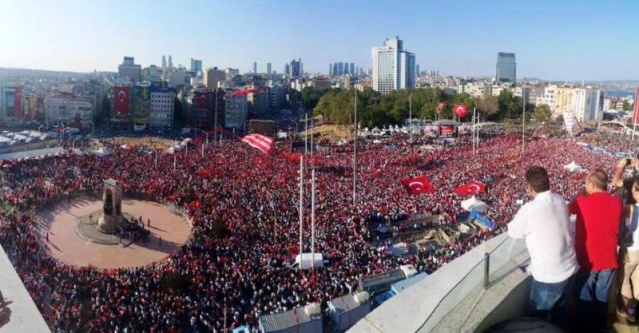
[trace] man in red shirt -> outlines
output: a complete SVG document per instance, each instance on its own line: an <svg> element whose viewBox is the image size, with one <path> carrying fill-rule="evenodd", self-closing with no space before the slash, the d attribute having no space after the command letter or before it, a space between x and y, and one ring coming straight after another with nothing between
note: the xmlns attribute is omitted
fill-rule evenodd
<svg viewBox="0 0 639 333"><path fill-rule="evenodd" d="M576 224L575 245L577 257L580 267L576 283L576 292L578 308L581 313L579 321L587 331L605 331L607 319L606 315L609 291L613 281L614 272L618 265L617 256L618 234L623 209L621 199L611 195L607 192L608 176L604 170L596 169L585 178L585 191L588 195L578 195L569 205L570 214L576 214Z"/></svg>

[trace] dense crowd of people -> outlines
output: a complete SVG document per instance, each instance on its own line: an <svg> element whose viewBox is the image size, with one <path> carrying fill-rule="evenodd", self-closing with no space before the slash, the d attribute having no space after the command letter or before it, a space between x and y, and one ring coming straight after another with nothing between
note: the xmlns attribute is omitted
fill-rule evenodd
<svg viewBox="0 0 639 333"><path fill-rule="evenodd" d="M249 325L256 330L259 315L283 311L312 302L324 302L355 289L358 277L383 272L407 264L429 273L504 230L519 206L516 201L526 199L525 184L520 177L529 165L544 165L553 180L553 190L567 199L573 197L582 185L582 174L566 171L563 166L573 161L586 169L603 168L609 171L614 165L614 156L599 152L587 151L572 138L554 137L527 141L523 152L520 138L504 135L482 139L475 156L468 139L459 139L456 145L439 145L439 150L422 149L427 139L408 144L406 137L396 136L381 144L365 143L358 145L357 196L353 203L352 145L336 146L327 152L316 152L312 161L316 168L316 252L324 253L330 262L323 270L294 271L289 268L289 261L298 253L299 225L298 220L299 166L277 152L267 155L239 141L228 140L205 145L205 154L201 154L202 137L193 141L194 148L171 155L159 151L149 153L134 149L123 149L107 140L101 143L111 152L106 156L72 154L4 163L0 169L3 185L4 212L0 222L0 240L32 297L55 332L222 332L226 323L227 328ZM140 193L159 202L175 205L187 213L192 223L192 236L189 243L165 260L145 267L111 270L75 267L56 261L43 248L34 215L44 204L55 200L65 193L90 190L99 193L104 179L120 179L125 185L125 193ZM380 251L370 240L368 222L373 219L384 221L392 227L393 222L419 214L443 214L445 224L453 223L463 210L460 205L463 199L452 190L468 182L491 178L491 185L478 197L488 203L487 217L496 223L492 230L477 230L471 237L441 247L425 246L409 256L394 256L388 251ZM427 176L436 192L410 196L399 180L420 175ZM310 172L306 172L304 252L310 252ZM220 239L210 237L214 222L222 220L230 230L230 236ZM177 275L189 282L182 288L167 288L166 278Z"/></svg>

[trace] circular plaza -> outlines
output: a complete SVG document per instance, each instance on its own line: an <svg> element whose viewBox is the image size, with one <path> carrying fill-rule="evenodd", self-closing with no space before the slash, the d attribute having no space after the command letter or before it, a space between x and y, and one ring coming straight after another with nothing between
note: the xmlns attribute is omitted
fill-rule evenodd
<svg viewBox="0 0 639 333"><path fill-rule="evenodd" d="M191 234L187 219L175 213L168 207L152 201L134 200L122 200L122 210L140 229L145 231L144 236L136 239L104 234L91 229L90 221L92 216L97 216L103 208L103 201L89 196L82 196L69 200L63 200L40 211L36 221L39 238L49 254L61 262L79 267L90 266L105 269L135 267L147 265L164 259L185 244Z"/></svg>

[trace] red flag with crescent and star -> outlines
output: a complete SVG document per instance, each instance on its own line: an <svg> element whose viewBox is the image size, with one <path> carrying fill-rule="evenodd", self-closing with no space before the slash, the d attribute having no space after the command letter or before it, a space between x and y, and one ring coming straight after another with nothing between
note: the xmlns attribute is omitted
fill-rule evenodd
<svg viewBox="0 0 639 333"><path fill-rule="evenodd" d="M129 87L114 87L114 100L113 109L116 113L120 114L129 112L130 104L130 94Z"/></svg>
<svg viewBox="0 0 639 333"><path fill-rule="evenodd" d="M458 187L454 190L454 192L461 196L470 195L475 195L481 193L485 191L485 184L476 181L472 181L468 183Z"/></svg>
<svg viewBox="0 0 639 333"><path fill-rule="evenodd" d="M415 195L420 194L427 193L431 193L435 192L435 190L430 183L426 176L420 176L418 177L405 179L401 180L402 185L405 187L409 194Z"/></svg>
<svg viewBox="0 0 639 333"><path fill-rule="evenodd" d="M460 118L462 118L466 116L467 110L467 105L465 104L455 104L453 110L455 114L456 115Z"/></svg>

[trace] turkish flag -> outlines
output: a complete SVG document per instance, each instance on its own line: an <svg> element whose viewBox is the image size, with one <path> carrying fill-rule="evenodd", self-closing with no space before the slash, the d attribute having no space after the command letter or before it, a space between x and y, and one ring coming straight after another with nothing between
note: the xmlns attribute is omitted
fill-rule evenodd
<svg viewBox="0 0 639 333"><path fill-rule="evenodd" d="M461 196L469 195L473 195L484 192L485 190L485 184L484 184L480 182L472 181L468 183L458 187L454 190L454 192Z"/></svg>
<svg viewBox="0 0 639 333"><path fill-rule="evenodd" d="M405 179L401 180L402 185L405 187L409 194L415 195L425 193L431 193L435 192L435 190L430 183L426 176L420 176L413 178Z"/></svg>
<svg viewBox="0 0 639 333"><path fill-rule="evenodd" d="M269 154L274 144L274 139L263 135L257 134L250 134L245 136L240 140L247 143L251 146L260 150L266 154Z"/></svg>
<svg viewBox="0 0 639 333"><path fill-rule="evenodd" d="M198 99L198 106L201 108L206 108L207 104L207 97L204 93L200 95Z"/></svg>
<svg viewBox="0 0 639 333"><path fill-rule="evenodd" d="M437 109L437 113L442 113L445 107L445 103L439 103Z"/></svg>
<svg viewBox="0 0 639 333"><path fill-rule="evenodd" d="M114 87L114 103L113 110L118 113L128 113L130 106L130 91L129 87Z"/></svg>
<svg viewBox="0 0 639 333"><path fill-rule="evenodd" d="M466 116L467 110L467 105L465 104L455 104L453 109L455 114L460 118L462 118Z"/></svg>

